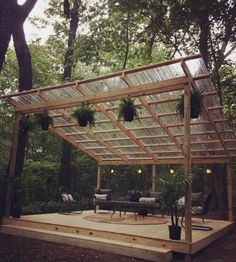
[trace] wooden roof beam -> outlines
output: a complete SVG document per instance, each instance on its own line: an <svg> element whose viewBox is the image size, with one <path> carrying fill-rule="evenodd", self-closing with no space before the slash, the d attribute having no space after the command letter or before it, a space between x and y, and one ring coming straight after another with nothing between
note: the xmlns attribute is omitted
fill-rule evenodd
<svg viewBox="0 0 236 262"><path fill-rule="evenodd" d="M187 79L186 77L180 77L176 79L166 80L149 84L145 84L138 86L133 87L132 89L124 88L108 92L95 93L84 96L73 97L61 99L50 101L43 103L37 103L29 105L29 104L24 105L20 104L16 107L16 111L23 113L29 113L38 111L46 109L49 110L66 108L76 106L84 102L89 101L90 104L95 104L100 103L107 102L119 99L125 96L137 97L147 95L154 94L171 91L175 90L182 89L184 84L186 83ZM44 92L43 88L40 92Z"/></svg>
<svg viewBox="0 0 236 262"><path fill-rule="evenodd" d="M115 160L106 161L108 160L98 161L99 165L124 165L129 164L133 165L150 164L184 164L184 158L168 158L164 157L166 158L160 158L155 160L149 159L151 160L130 160L125 163L122 163L122 161ZM230 159L226 156L215 156L200 158L202 157L194 157L193 155L192 159L192 163L197 164L203 164L222 163L230 163Z"/></svg>

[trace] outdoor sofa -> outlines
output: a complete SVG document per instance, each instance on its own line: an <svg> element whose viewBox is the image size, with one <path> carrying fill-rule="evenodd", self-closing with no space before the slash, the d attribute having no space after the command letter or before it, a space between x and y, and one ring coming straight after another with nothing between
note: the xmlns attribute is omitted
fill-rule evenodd
<svg viewBox="0 0 236 262"><path fill-rule="evenodd" d="M126 200L112 200L111 193L111 189L96 189L94 196L94 210L95 214L98 208L104 210L112 211L114 215L116 211L122 212L133 212L140 215L155 214L160 214L164 215L165 208L164 204L162 200L162 193L158 192L151 192L129 191L128 196Z"/></svg>

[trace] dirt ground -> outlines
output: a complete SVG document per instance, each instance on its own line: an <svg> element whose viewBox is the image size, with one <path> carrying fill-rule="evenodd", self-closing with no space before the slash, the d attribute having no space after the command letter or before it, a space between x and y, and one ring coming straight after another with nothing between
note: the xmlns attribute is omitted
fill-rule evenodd
<svg viewBox="0 0 236 262"><path fill-rule="evenodd" d="M72 261L81 262L145 262L143 260L107 253L86 249L53 243L49 242L14 236L4 234L0 234L0 261L9 262L46 262L50 261L57 262L68 262ZM204 249L193 256L193 262L236 262L236 227L231 232ZM183 261L183 258L176 256L173 261Z"/></svg>

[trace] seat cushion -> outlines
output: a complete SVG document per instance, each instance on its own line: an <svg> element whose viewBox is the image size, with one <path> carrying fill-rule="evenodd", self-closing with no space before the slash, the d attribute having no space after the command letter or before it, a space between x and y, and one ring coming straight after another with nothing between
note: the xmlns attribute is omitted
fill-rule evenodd
<svg viewBox="0 0 236 262"><path fill-rule="evenodd" d="M96 194L94 195L97 200L107 200L107 196L109 195L105 194L98 194L94 193Z"/></svg>
<svg viewBox="0 0 236 262"><path fill-rule="evenodd" d="M141 197L140 199L139 197L139 202L154 202L155 203L156 202L156 198L154 197Z"/></svg>

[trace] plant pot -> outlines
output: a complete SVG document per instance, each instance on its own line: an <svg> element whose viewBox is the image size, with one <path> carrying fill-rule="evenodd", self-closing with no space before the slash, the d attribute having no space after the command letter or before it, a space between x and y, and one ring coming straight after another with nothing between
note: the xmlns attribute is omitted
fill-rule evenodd
<svg viewBox="0 0 236 262"><path fill-rule="evenodd" d="M169 225L169 238L173 240L180 240L181 238L181 227L176 225L172 226L174 225Z"/></svg>
<svg viewBox="0 0 236 262"><path fill-rule="evenodd" d="M132 122L134 119L134 115L133 111L127 110L128 111L124 112L124 120L127 122Z"/></svg>
<svg viewBox="0 0 236 262"><path fill-rule="evenodd" d="M48 130L50 122L49 124L49 121L45 120L43 122L42 120L41 126L42 130L46 131L47 130Z"/></svg>
<svg viewBox="0 0 236 262"><path fill-rule="evenodd" d="M21 214L22 213L21 208L13 208L11 214L13 218L20 218Z"/></svg>
<svg viewBox="0 0 236 262"><path fill-rule="evenodd" d="M195 105L191 106L191 118L194 119L198 118L200 114L201 109L199 104L199 106L198 106Z"/></svg>
<svg viewBox="0 0 236 262"><path fill-rule="evenodd" d="M79 116L78 121L79 126L84 127L86 127L88 123L88 121L86 117L80 117Z"/></svg>

